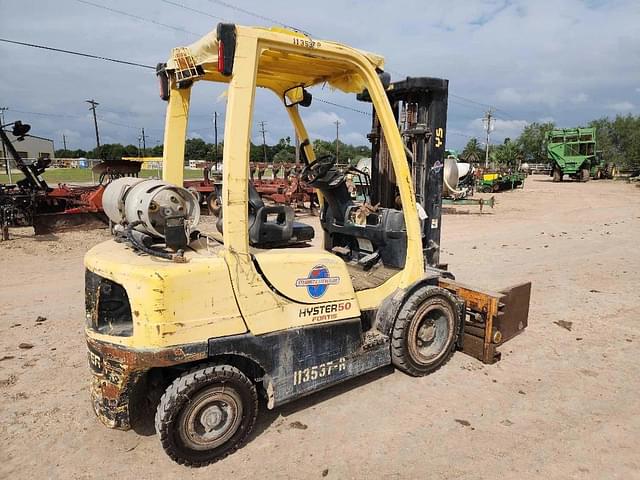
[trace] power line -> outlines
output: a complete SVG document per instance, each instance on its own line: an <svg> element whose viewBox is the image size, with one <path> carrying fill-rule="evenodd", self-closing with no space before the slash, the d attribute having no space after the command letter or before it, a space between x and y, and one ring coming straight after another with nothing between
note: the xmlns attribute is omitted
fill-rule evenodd
<svg viewBox="0 0 640 480"><path fill-rule="evenodd" d="M447 129L447 135L451 135L463 137L471 139L473 138L477 138L477 134L476 136L463 133L455 131L453 131L449 129L448 131Z"/></svg>
<svg viewBox="0 0 640 480"><path fill-rule="evenodd" d="M225 22L228 22L228 20L218 16L210 14L210 13L190 7L184 4L167 0L160 0L164 3L185 9L186 10L201 14L211 18L221 20Z"/></svg>
<svg viewBox="0 0 640 480"><path fill-rule="evenodd" d="M177 27L160 22L123 11L115 9L99 4L94 3L86 0L75 0L78 2L83 4L88 5L125 16L141 21L163 27L178 31L199 37L200 34L186 30L180 27Z"/></svg>
<svg viewBox="0 0 640 480"><path fill-rule="evenodd" d="M12 113L18 113L26 115L33 115L53 117L70 118L85 118L83 115L65 114L46 113L42 112L34 112L28 111L18 110L11 108L7 108L7 112L8 111Z"/></svg>
<svg viewBox="0 0 640 480"><path fill-rule="evenodd" d="M456 94L450 93L449 92L449 96L472 103L481 106L485 108L493 108L491 105L473 100Z"/></svg>
<svg viewBox="0 0 640 480"><path fill-rule="evenodd" d="M208 0L209 2L217 4L240 12L271 23L277 24L284 27L304 33L309 36L311 34L300 29L261 14L233 5L221 0Z"/></svg>
<svg viewBox="0 0 640 480"><path fill-rule="evenodd" d="M102 117L98 117L100 122L108 123L109 124L126 128L134 129L135 130L139 130L139 127L131 125L121 123L108 120Z"/></svg>
<svg viewBox="0 0 640 480"><path fill-rule="evenodd" d="M482 108L483 113L486 108L492 109L494 112L499 111L512 119L516 120L514 117L503 109L495 107L496 106L474 100L466 97L449 92L449 97L453 97L470 103L478 106ZM386 70L391 73L393 73L401 77L409 77L397 71L387 68ZM465 105L463 104L458 102L459 105Z"/></svg>
<svg viewBox="0 0 640 480"><path fill-rule="evenodd" d="M314 99L323 103L327 104L341 108L365 115L371 116L373 115L369 112L364 111L356 109L352 107L347 106L324 100L316 96L315 95Z"/></svg>
<svg viewBox="0 0 640 480"><path fill-rule="evenodd" d="M25 46L52 51L96 59L133 66L155 70L156 67L148 65L101 56L90 54L69 50L63 49L42 45L35 44L0 38L0 41L7 43Z"/></svg>

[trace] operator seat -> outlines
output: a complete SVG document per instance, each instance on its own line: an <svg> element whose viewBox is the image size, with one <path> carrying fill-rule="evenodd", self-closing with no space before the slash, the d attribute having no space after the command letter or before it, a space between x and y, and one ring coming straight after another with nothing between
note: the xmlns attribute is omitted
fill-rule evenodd
<svg viewBox="0 0 640 480"><path fill-rule="evenodd" d="M315 235L313 227L306 224L294 221L295 214L292 207L283 205L267 206L251 181L248 185L249 235L250 245L256 247L273 247L284 246L294 243L307 242L313 239ZM222 210L216 225L217 229L222 233Z"/></svg>

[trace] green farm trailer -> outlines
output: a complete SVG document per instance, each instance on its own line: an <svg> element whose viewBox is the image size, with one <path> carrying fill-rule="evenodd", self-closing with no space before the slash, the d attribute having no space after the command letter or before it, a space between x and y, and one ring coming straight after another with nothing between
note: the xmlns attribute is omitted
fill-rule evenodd
<svg viewBox="0 0 640 480"><path fill-rule="evenodd" d="M519 187L524 187L524 183L526 176L524 172L518 171L498 171L484 172L477 182L477 189L482 192L492 192L496 193L502 191L509 190L513 190Z"/></svg>
<svg viewBox="0 0 640 480"><path fill-rule="evenodd" d="M596 179L605 178L613 178L616 172L616 168L614 164L604 162L601 152L596 150L596 128L574 128L570 129L559 129L553 130L547 134L547 152L549 161L552 166L550 174L555 182L561 182L565 174L574 179L585 182L592 178Z"/></svg>

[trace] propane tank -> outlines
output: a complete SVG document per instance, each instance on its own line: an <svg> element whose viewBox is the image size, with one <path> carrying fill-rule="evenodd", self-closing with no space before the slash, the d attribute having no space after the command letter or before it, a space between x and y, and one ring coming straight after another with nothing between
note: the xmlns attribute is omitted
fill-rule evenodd
<svg viewBox="0 0 640 480"><path fill-rule="evenodd" d="M106 188L103 195L103 207L106 214L113 223L125 225L137 222L135 229L157 238L166 239L168 223L174 227L176 219L183 219L187 239L190 231L194 229L199 222L200 212L200 207L192 193L185 189L160 180L145 179L122 177L111 182Z"/></svg>
<svg viewBox="0 0 640 480"><path fill-rule="evenodd" d="M443 185L443 195L448 196L452 194L456 191L459 179L459 174L457 162L454 157L449 157L444 160Z"/></svg>

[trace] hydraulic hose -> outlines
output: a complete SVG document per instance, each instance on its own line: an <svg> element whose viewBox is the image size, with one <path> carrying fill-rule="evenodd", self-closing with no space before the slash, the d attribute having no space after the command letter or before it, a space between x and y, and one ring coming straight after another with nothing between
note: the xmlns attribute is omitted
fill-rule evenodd
<svg viewBox="0 0 640 480"><path fill-rule="evenodd" d="M125 231L127 240L137 249L149 255L173 261L179 263L185 263L184 252L181 250L174 254L156 250L152 248L146 247L143 243L138 241L134 236L132 232L135 227L143 223L142 221L135 221L127 226Z"/></svg>

